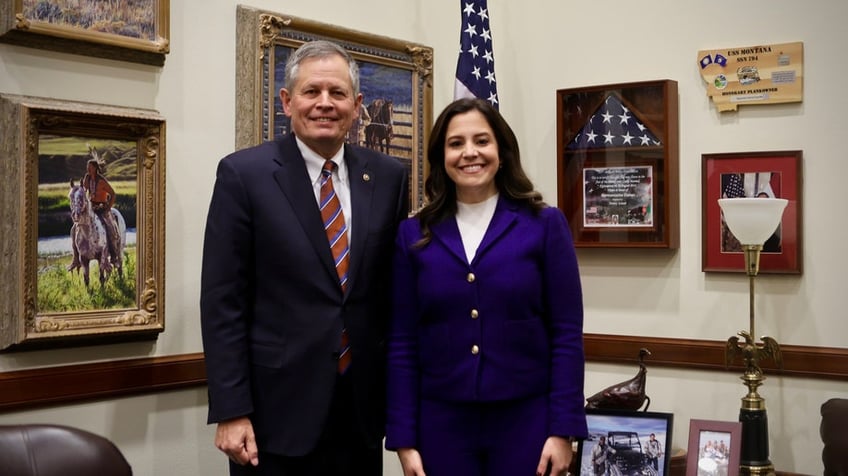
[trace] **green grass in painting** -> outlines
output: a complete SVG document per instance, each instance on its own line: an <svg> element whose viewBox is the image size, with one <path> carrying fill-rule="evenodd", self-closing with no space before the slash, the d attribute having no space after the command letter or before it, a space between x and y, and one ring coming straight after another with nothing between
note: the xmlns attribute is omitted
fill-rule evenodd
<svg viewBox="0 0 848 476"><path fill-rule="evenodd" d="M98 263L92 262L90 266L90 286L86 289L82 270L72 272L66 271L73 258L69 255L54 257L38 257L37 294L37 308L39 313L82 311L129 308L136 308L136 247L127 247L124 253L123 276L118 275L117 270L113 270L111 275L102 287L99 281Z"/></svg>

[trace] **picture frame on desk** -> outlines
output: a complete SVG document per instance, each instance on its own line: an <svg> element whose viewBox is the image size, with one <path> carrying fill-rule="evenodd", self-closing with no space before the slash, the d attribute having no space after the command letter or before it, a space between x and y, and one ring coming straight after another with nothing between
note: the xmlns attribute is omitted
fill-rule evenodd
<svg viewBox="0 0 848 476"><path fill-rule="evenodd" d="M679 139L677 82L672 80L649 81L563 89L557 90L557 171L558 205L568 220L576 247L615 248L657 248L676 249L679 245L679 202L678 169Z"/></svg>
<svg viewBox="0 0 848 476"><path fill-rule="evenodd" d="M130 0L122 2L106 2L94 0L81 0L74 2L31 0L0 0L0 42L41 49L159 66L164 66L165 56L170 51L169 32L169 0Z"/></svg>
<svg viewBox="0 0 848 476"><path fill-rule="evenodd" d="M764 244L760 257L759 273L784 274L802 274L802 242L802 151L798 150L766 151L702 154L702 207L702 271L745 273L744 255L738 242L725 224L718 202L719 198L754 197L782 198L789 200L778 228Z"/></svg>
<svg viewBox="0 0 848 476"><path fill-rule="evenodd" d="M742 422L691 419L690 422L687 455L686 476L706 476L715 475L738 476L741 448L741 442Z"/></svg>
<svg viewBox="0 0 848 476"><path fill-rule="evenodd" d="M20 278L0 280L0 350L61 347L155 339L164 330L165 258L165 121L157 111L0 93L0 136L10 139L0 142L0 167L5 181L0 194L0 240L4 251L0 256L0 274Z"/></svg>
<svg viewBox="0 0 848 476"><path fill-rule="evenodd" d="M432 117L432 92L433 48L424 45L287 15L239 5L237 9L236 109L236 148L240 149L276 139L290 131L289 118L285 115L279 95L280 89L285 87L285 65L291 53L304 43L320 39L333 41L349 52L358 65L360 73L360 91L363 95L362 107L366 110L354 124L345 142L371 148L387 154L404 164L409 169L410 213L424 205L424 182L426 175L426 148Z"/></svg>
<svg viewBox="0 0 848 476"><path fill-rule="evenodd" d="M633 471L645 471L639 474L654 474L658 476L668 476L670 471L673 419L673 413L598 409L586 409L589 437L579 441L577 452L574 457L578 459L577 474L605 474L602 470L614 471L619 470L620 474L637 474ZM656 450L652 439L660 444L659 453L648 449L649 445Z"/></svg>

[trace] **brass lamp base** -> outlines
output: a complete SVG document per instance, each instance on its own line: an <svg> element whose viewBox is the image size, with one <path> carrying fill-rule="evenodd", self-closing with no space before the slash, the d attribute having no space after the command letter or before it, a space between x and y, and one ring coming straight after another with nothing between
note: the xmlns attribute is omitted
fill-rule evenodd
<svg viewBox="0 0 848 476"><path fill-rule="evenodd" d="M735 336L728 339L726 349L726 363L728 367L738 356L742 355L745 366L741 379L749 392L742 398L739 419L742 424L742 435L740 465L740 476L770 476L775 474L774 466L769 459L768 421L764 399L757 393L765 378L758 362L765 359L771 359L782 368L782 360L780 347L776 340L767 336L763 336L760 343L756 342L754 308L754 280L758 272L761 246L743 245L745 252L745 263L749 281L749 331L741 331Z"/></svg>
<svg viewBox="0 0 848 476"><path fill-rule="evenodd" d="M740 470L739 474L742 476L774 476L776 473L773 465L770 464L766 466L752 466L740 465Z"/></svg>
<svg viewBox="0 0 848 476"><path fill-rule="evenodd" d="M775 475L774 467L769 460L768 433L768 424L764 400L756 391L765 378L759 364L761 360L771 358L778 367L782 367L781 350L776 340L767 336L761 337L762 343L758 343L755 331L754 281L759 271L760 256L764 243L779 225L780 219L788 201L784 199L739 198L735 199L718 199L727 226L743 247L746 274L749 278L749 330L740 332L728 339L726 347L726 365L730 366L737 356L743 356L745 369L741 378L749 392L742 399L739 417L742 427L739 475Z"/></svg>

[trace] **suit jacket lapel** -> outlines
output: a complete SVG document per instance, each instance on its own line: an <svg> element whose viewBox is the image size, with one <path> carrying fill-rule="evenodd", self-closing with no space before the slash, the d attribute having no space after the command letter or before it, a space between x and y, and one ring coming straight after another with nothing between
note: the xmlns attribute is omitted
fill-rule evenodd
<svg viewBox="0 0 848 476"><path fill-rule="evenodd" d="M500 197L494 214L472 261L472 265L480 260L486 251L494 245L502 235L504 235L518 218L518 214L515 209L515 205ZM449 251L465 264L467 259L458 226L455 218L451 217L431 228L433 237L443 243Z"/></svg>
<svg viewBox="0 0 848 476"><path fill-rule="evenodd" d="M338 280L332 256L317 205L311 179L308 175L304 160L296 144L294 136L290 134L279 142L279 155L274 160L280 164L280 168L274 172L273 176L282 191L289 201L292 209L306 235L331 277Z"/></svg>
<svg viewBox="0 0 848 476"><path fill-rule="evenodd" d="M501 196L498 201L494 214L475 255L474 262L478 261L485 253L490 248L496 243L501 236L507 232L512 225L518 218L518 214L516 211L516 205L508 201Z"/></svg>
<svg viewBox="0 0 848 476"><path fill-rule="evenodd" d="M442 243L446 248L452 254L464 264L467 262L463 244L455 217L451 217L431 227L431 232L434 239Z"/></svg>
<svg viewBox="0 0 848 476"><path fill-rule="evenodd" d="M349 270L350 282L346 289L350 290L355 284L358 269L362 261L368 233L374 188L375 179L378 179L369 166L368 158L355 152L353 148L346 145L344 155L348 170L348 180L350 187L351 210L353 215L351 235L350 272Z"/></svg>

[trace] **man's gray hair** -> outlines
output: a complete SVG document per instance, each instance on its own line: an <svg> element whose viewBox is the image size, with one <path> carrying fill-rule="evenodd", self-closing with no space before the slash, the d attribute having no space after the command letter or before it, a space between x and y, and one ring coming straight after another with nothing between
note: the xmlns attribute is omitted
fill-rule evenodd
<svg viewBox="0 0 848 476"><path fill-rule="evenodd" d="M347 51L336 43L324 40L317 40L305 43L292 53L286 64L285 71L285 84L286 88L291 88L296 82L300 64L306 59L315 58L325 58L336 55L341 57L347 62L349 74L353 90L354 96L358 95L360 90L359 69L357 63Z"/></svg>

